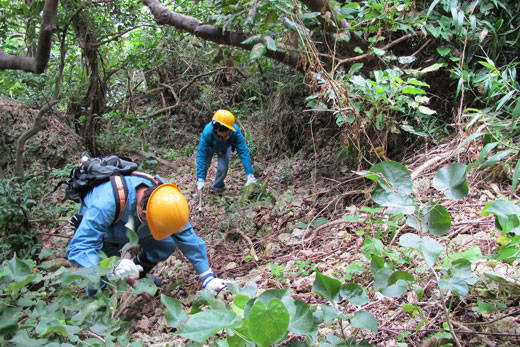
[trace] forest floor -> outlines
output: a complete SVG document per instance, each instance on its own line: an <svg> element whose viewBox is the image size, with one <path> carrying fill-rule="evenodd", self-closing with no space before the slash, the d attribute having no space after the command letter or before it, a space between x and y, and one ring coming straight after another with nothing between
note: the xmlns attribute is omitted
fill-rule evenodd
<svg viewBox="0 0 520 347"><path fill-rule="evenodd" d="M367 289L368 303L359 307L342 301L338 306L347 315L363 310L373 313L378 323L378 334L344 325L342 334L335 325L320 329L320 334L333 333L337 336L355 336L377 346L436 346L454 342L442 337L445 319L436 281L419 265L420 257L404 260L409 255L399 245L398 236L414 230L409 227L395 228L381 212L374 209L370 197L374 183L354 173L355 167L347 171L340 181L326 176L327 168L334 164L334 155L324 155L316 160L312 154L267 161L253 157L258 184L244 189L245 178L240 160L234 155L226 181L227 189L222 195L215 194L210 187L215 174L215 157L209 171L207 183L201 201L195 191L195 155L173 162L159 159L158 172L180 187L190 203L190 221L200 237L206 241L211 267L217 276L229 280L240 288L254 281L260 290L290 288L292 296L311 304L325 303L324 299L311 291L316 270L347 283L354 282ZM516 346L520 344L520 289L518 272L512 276L517 279L497 286L487 279L482 273L501 271L503 265L510 272L516 269L505 264L490 266L485 260L474 264L478 282L462 301L452 293L449 297L450 317L462 345L489 346ZM165 306L160 302L160 294L175 297L189 310L198 290L202 289L200 280L187 260L178 250L154 269L154 274L164 279L159 292L150 302L138 296L125 313L133 322L132 337L143 341L146 346L182 346L191 342L175 334L166 324ZM439 240L449 253L479 249L483 256L494 254L496 233L493 216L482 217L482 210L487 202L508 195L508 188L493 183L493 176L470 177L470 193L465 199L442 201L452 218L451 232ZM374 290L369 261L363 251L364 240L372 238L380 239L385 247L384 256L394 260L403 271L415 272L424 293L420 299L411 291L396 298L389 298ZM437 170L457 159L468 162L477 153L475 148L468 147L462 152L454 153L455 144L445 143L412 155L407 161L407 167L414 177L415 195L427 198L440 198L430 184ZM483 299L505 302L506 306L494 312L478 312L472 309ZM64 243L44 237L44 247L64 247ZM406 309L413 305L421 308L421 314ZM219 298L230 301L229 293L220 293Z"/></svg>

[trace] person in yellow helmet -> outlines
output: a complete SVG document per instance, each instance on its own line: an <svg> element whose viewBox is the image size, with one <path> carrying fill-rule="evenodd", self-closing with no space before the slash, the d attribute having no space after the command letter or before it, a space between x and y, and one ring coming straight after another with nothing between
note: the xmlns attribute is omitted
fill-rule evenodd
<svg viewBox="0 0 520 347"><path fill-rule="evenodd" d="M67 250L68 258L77 267L96 267L99 260L99 252L103 252L109 257L118 255L122 247L128 242L127 228L136 232L141 251L134 259L121 259L115 270L115 275L128 274L135 274L142 278L146 277L154 281L157 286L161 284L160 279L150 274L154 266L159 262L168 258L177 247L189 260L200 277L204 287L214 294L226 287L226 281L215 277L209 266L205 242L198 237L188 220L189 216L188 204L178 187L155 175L160 185L148 178L137 176L121 176L126 182L128 192L124 209L119 220L114 223L117 202L114 196L111 182L102 183L87 193L83 199L76 230ZM94 296L98 289L87 289L87 295Z"/></svg>
<svg viewBox="0 0 520 347"><path fill-rule="evenodd" d="M225 190L225 186L224 181L227 175L232 147L236 148L238 155L242 162L246 176L246 186L256 182L252 167L249 150L244 137L239 128L235 123L235 117L229 110L220 109L215 112L211 121L205 127L203 131L199 142L197 154L197 178L196 185L199 192L204 188L207 172L213 157L216 153L218 157L217 172L213 185L213 189L219 193Z"/></svg>

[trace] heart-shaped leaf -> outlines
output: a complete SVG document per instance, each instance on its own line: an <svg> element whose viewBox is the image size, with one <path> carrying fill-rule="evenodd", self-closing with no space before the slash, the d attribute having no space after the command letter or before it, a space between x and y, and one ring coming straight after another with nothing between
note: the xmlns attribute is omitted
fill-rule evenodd
<svg viewBox="0 0 520 347"><path fill-rule="evenodd" d="M254 342L263 347L271 346L283 338L285 335L289 326L290 317L289 313L280 299L273 298L266 308L263 302L257 300L249 312L248 323L248 329L249 335Z"/></svg>
<svg viewBox="0 0 520 347"><path fill-rule="evenodd" d="M433 185L438 191L443 191L446 197L453 199L459 199L463 198L467 196L469 191L468 186L466 179L467 166L461 163L456 162L446 167L441 168L437 173L433 180Z"/></svg>

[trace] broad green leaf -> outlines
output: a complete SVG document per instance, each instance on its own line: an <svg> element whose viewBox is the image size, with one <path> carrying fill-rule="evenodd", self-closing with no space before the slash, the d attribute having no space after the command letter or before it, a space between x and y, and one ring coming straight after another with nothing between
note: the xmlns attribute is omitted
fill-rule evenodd
<svg viewBox="0 0 520 347"><path fill-rule="evenodd" d="M239 317L244 318L244 311L247 303L251 300L247 295L242 294L238 294L233 297L233 304L232 309Z"/></svg>
<svg viewBox="0 0 520 347"><path fill-rule="evenodd" d="M445 193L446 197L453 199L460 199L466 197L468 193L468 185L466 178L467 166L461 163L456 163L449 164L449 166L441 168L437 173L433 180L433 186L438 190Z"/></svg>
<svg viewBox="0 0 520 347"><path fill-rule="evenodd" d="M276 42L269 36L265 36L264 38L267 49L268 49L272 51L277 51Z"/></svg>
<svg viewBox="0 0 520 347"><path fill-rule="evenodd" d="M373 275L375 275L375 274L379 269L384 268L385 262L383 258L375 255L373 255L371 260L370 269Z"/></svg>
<svg viewBox="0 0 520 347"><path fill-rule="evenodd" d="M349 317L342 313L336 308L336 307L328 305L320 305L321 310L323 314L323 318L325 322L330 323L337 319L345 319Z"/></svg>
<svg viewBox="0 0 520 347"><path fill-rule="evenodd" d="M421 211L419 211L407 218L407 224L419 231L423 233L430 232L435 235L441 236L449 232L451 225L451 217L444 206L436 204L426 204Z"/></svg>
<svg viewBox="0 0 520 347"><path fill-rule="evenodd" d="M354 63L350 68L348 74L351 75L358 71L362 68L364 64L362 63Z"/></svg>
<svg viewBox="0 0 520 347"><path fill-rule="evenodd" d="M354 327L362 329L368 329L372 331L377 333L378 331L376 318L370 313L366 311L357 311L354 315L354 317L350 319L350 322Z"/></svg>
<svg viewBox="0 0 520 347"><path fill-rule="evenodd" d="M497 200L486 204L481 215L486 216L490 214L495 214L496 218L495 223L496 228L504 233L513 233L520 236L520 221L518 217L520 214L520 207L512 202L505 200Z"/></svg>
<svg viewBox="0 0 520 347"><path fill-rule="evenodd" d="M406 282L402 281L398 281L392 284L389 283L389 280L394 272L388 268L381 268L375 272L374 277L374 289L380 292L384 295L388 297L395 298L400 296L406 293L408 289Z"/></svg>
<svg viewBox="0 0 520 347"><path fill-rule="evenodd" d="M425 261L429 267L433 267L439 256L445 249L435 240L427 236L422 238L415 234L408 233L403 235L399 239L400 243L405 247L412 248L416 250L424 257Z"/></svg>
<svg viewBox="0 0 520 347"><path fill-rule="evenodd" d="M460 278L464 280L467 284L472 285L476 284L477 281L473 274L471 267L471 262L466 259L459 259L451 262L451 271L454 277Z"/></svg>
<svg viewBox="0 0 520 347"><path fill-rule="evenodd" d="M144 293L148 293L154 296L158 289L156 285L155 285L153 281L147 278L143 278L138 281L136 286L133 288L132 293L134 295L138 295Z"/></svg>
<svg viewBox="0 0 520 347"><path fill-rule="evenodd" d="M379 56L381 56L385 55L385 50L377 48L372 48L373 53Z"/></svg>
<svg viewBox="0 0 520 347"><path fill-rule="evenodd" d="M368 301L368 297L363 289L358 284L354 283L350 283L345 286L341 286L340 294L341 298L348 300L352 304L357 306L366 304Z"/></svg>
<svg viewBox="0 0 520 347"><path fill-rule="evenodd" d="M461 278L455 277L451 277L453 278L444 279L440 279L439 282L439 288L443 290L452 290L456 292L461 298L463 298L467 295L469 291L467 283Z"/></svg>
<svg viewBox="0 0 520 347"><path fill-rule="evenodd" d="M230 291L233 295L239 294L243 294L249 297L250 298L254 297L258 289L257 283L253 282L248 282L244 288L240 288L236 286L231 283L228 283L228 287ZM305 229L306 225L302 227Z"/></svg>
<svg viewBox="0 0 520 347"><path fill-rule="evenodd" d="M411 78L407 80L407 84L408 83L412 85L419 86L423 86L430 87L430 85L425 82L421 81L418 80L414 78Z"/></svg>
<svg viewBox="0 0 520 347"><path fill-rule="evenodd" d="M406 86L400 91L404 94L425 94L427 93L423 90L422 89L409 86Z"/></svg>
<svg viewBox="0 0 520 347"><path fill-rule="evenodd" d="M437 51L442 57L446 56L451 52L451 48L447 46L437 47Z"/></svg>
<svg viewBox="0 0 520 347"><path fill-rule="evenodd" d="M271 346L283 338L285 335L289 326L290 317L288 312L281 300L273 297L266 308L263 302L257 301L253 306L250 311L248 319L248 331L251 338L255 343L263 347Z"/></svg>
<svg viewBox="0 0 520 347"><path fill-rule="evenodd" d="M242 40L242 44L246 45L255 44L262 41L262 35L258 34L257 34L250 37L243 41Z"/></svg>
<svg viewBox="0 0 520 347"><path fill-rule="evenodd" d="M178 334L182 336L193 340L202 343L209 338L221 330L228 328L233 328L241 326L241 320L235 313L230 310L206 310L195 314L187 321L183 329Z"/></svg>
<svg viewBox="0 0 520 347"><path fill-rule="evenodd" d="M16 335L10 341L15 343L17 347L18 346L29 346L33 347L42 346L49 346L48 339L41 337L39 337L35 339L30 337L26 329L22 329L18 331L17 331Z"/></svg>
<svg viewBox="0 0 520 347"><path fill-rule="evenodd" d="M430 209L429 218L429 231L433 234L437 236L441 236L446 234L450 231L451 225L451 220L450 215L445 207L441 205L436 204Z"/></svg>
<svg viewBox="0 0 520 347"><path fill-rule="evenodd" d="M393 208L389 213L402 213L407 215L411 214L415 211L415 207L412 199L407 195L402 193L390 192L384 189L377 185L372 192L372 198L374 202L381 206Z"/></svg>
<svg viewBox="0 0 520 347"><path fill-rule="evenodd" d="M54 317L46 317L41 319L37 325L34 330L37 334L44 335L56 333L71 340L73 342L78 340L77 334L81 331L81 328L63 323L62 321Z"/></svg>
<svg viewBox="0 0 520 347"><path fill-rule="evenodd" d="M511 260L511 264L514 261L519 257L520 253L520 249L519 249L514 246L508 246L498 252L499 256L497 257L497 261L507 260Z"/></svg>
<svg viewBox="0 0 520 347"><path fill-rule="evenodd" d="M253 47L250 54L250 59L255 60L253 59L257 59L265 55L266 51L267 51L266 46L262 43L258 43L253 46Z"/></svg>
<svg viewBox="0 0 520 347"><path fill-rule="evenodd" d="M248 337L248 322L246 319L242 319L242 326L238 328L231 329L227 329L226 341L221 344L218 344L218 346L227 347L245 347L250 340ZM198 347L197 345L193 347Z"/></svg>
<svg viewBox="0 0 520 347"><path fill-rule="evenodd" d="M22 311L22 308L11 308L7 307L2 309L2 311L0 315L0 331L12 331L16 330L19 316L21 311Z"/></svg>
<svg viewBox="0 0 520 347"><path fill-rule="evenodd" d="M475 312L494 312L498 311L498 308L494 305L483 301L479 299L477 299L477 305L476 307L472 307L472 310Z"/></svg>
<svg viewBox="0 0 520 347"><path fill-rule="evenodd" d="M436 111L429 108L425 106L419 106L418 109L421 113L428 115L432 115L437 113Z"/></svg>
<svg viewBox="0 0 520 347"><path fill-rule="evenodd" d="M379 174L377 179L378 185L383 189L389 192L398 192L407 195L411 193L413 185L409 171L403 165L393 161L384 161L386 162L379 163L375 165L370 168L370 172L374 173Z"/></svg>
<svg viewBox="0 0 520 347"><path fill-rule="evenodd" d="M397 282L398 280L402 280L408 282L414 282L415 280L414 276L411 274L405 271L398 270L398 271L393 272L391 276L390 276L388 280L388 284L393 284Z"/></svg>
<svg viewBox="0 0 520 347"><path fill-rule="evenodd" d="M254 302L259 301L263 302L267 306L272 299L275 298L281 300L290 314L292 316L296 310L296 308L292 299L289 288L283 289L273 289L267 290L257 297L256 300L251 302L252 305ZM249 309L252 307L245 307L245 314L247 318L249 314Z"/></svg>
<svg viewBox="0 0 520 347"><path fill-rule="evenodd" d="M31 275L32 271L31 267L26 261L19 259L16 255L8 261L8 268L10 271L12 276L12 280L15 281L21 281L26 278L27 275Z"/></svg>
<svg viewBox="0 0 520 347"><path fill-rule="evenodd" d="M79 312L72 317L71 322L80 327L83 323L90 315L104 307L106 307L107 303L105 301L101 300L97 300L90 302L86 305L83 306Z"/></svg>
<svg viewBox="0 0 520 347"><path fill-rule="evenodd" d="M301 335L305 335L312 331L314 324L314 318L307 303L300 300L295 300L294 305L295 303L296 311L290 318L290 322L288 330L296 334Z"/></svg>
<svg viewBox="0 0 520 347"><path fill-rule="evenodd" d="M133 230L129 229L127 229L126 233L127 239L128 237L129 242L127 242L121 250L121 252L123 252L138 245L139 239L138 235Z"/></svg>
<svg viewBox="0 0 520 347"><path fill-rule="evenodd" d="M183 323L187 322L189 318L188 314L184 310L180 302L176 299L162 294L161 297L161 301L165 306L167 310L166 321L168 326L174 328L180 328Z"/></svg>
<svg viewBox="0 0 520 347"><path fill-rule="evenodd" d="M339 294L341 287L341 282L338 280L327 276L322 274L318 271L316 271L316 276L315 280L313 284L312 291L323 297L327 298L334 305L339 299Z"/></svg>

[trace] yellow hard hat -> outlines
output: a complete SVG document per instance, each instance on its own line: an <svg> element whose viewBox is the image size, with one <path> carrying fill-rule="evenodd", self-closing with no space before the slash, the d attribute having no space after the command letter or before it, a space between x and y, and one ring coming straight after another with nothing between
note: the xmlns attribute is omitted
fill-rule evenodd
<svg viewBox="0 0 520 347"><path fill-rule="evenodd" d="M237 131L234 128L235 118L233 114L229 111L228 110L220 109L221 110L217 110L213 116L212 120L216 121L233 131Z"/></svg>
<svg viewBox="0 0 520 347"><path fill-rule="evenodd" d="M187 201L177 186L173 184L168 183L161 185L152 192L148 201L146 210L147 218L147 222L153 237L157 240L161 240L180 231L188 223L189 213L189 209Z"/></svg>

